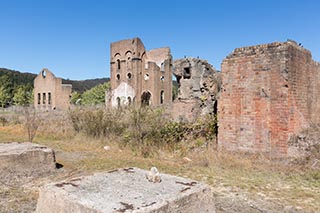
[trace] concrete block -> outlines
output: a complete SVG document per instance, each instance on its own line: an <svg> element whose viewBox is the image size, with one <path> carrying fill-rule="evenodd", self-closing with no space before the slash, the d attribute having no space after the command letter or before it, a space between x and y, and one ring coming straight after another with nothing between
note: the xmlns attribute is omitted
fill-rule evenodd
<svg viewBox="0 0 320 213"><path fill-rule="evenodd" d="M22 143L12 142L14 143L0 143L0 170L1 172L0 177L17 174L15 175L34 176L39 175L48 172L52 171L56 168L54 151L48 147L28 142Z"/></svg>
<svg viewBox="0 0 320 213"><path fill-rule="evenodd" d="M195 212L199 213L204 212L215 212L215 207L211 190L207 185L188 179L160 173L161 182L151 182L146 178L149 172L138 168L125 168L102 173L98 173L91 176L85 176L46 185L40 191L36 212L56 213L69 212L103 213L118 212L142 212L147 213L174 212Z"/></svg>

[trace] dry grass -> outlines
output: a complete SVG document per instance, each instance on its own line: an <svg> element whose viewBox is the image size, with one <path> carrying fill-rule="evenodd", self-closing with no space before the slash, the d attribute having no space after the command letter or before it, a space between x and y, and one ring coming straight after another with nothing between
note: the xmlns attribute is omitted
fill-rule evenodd
<svg viewBox="0 0 320 213"><path fill-rule="evenodd" d="M56 179L63 178L67 175L89 174L98 171L110 170L121 167L136 167L148 169L152 166L156 166L161 172L190 178L207 183L211 186L216 193L221 193L227 196L231 193L238 194L246 194L247 198L257 199L257 197L266 200L278 203L279 205L300 207L303 211L320 212L320 170L305 169L287 165L270 160L264 156L239 153L218 152L211 148L206 149L204 148L189 152L184 152L183 156L180 152L172 152L165 149L159 151L151 157L145 158L138 154L133 152L131 148L119 146L117 137L94 139L78 134L69 129L60 121L54 121L43 126L34 139L35 143L43 144L53 148L56 151L57 161L64 165L64 169L69 172L59 177L54 177L51 179ZM28 189L19 190L12 188L2 189L0 191L1 200L0 204L7 203L6 208L16 210L20 203L25 203L30 202L34 204L37 197L36 190L28 191ZM26 141L27 135L21 124L0 127L0 142L21 141ZM107 151L102 148L107 145L110 146L110 150ZM189 158L191 161L184 159L184 155Z"/></svg>

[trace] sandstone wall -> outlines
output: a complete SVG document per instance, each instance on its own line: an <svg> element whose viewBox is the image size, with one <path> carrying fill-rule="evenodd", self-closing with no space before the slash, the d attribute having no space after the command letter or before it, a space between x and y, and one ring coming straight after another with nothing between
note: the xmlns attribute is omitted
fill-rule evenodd
<svg viewBox="0 0 320 213"><path fill-rule="evenodd" d="M56 78L54 74L47 69L43 69L34 80L34 107L39 110L49 110L56 109L65 110L69 109L72 89L72 85L66 84L62 84L62 78Z"/></svg>
<svg viewBox="0 0 320 213"><path fill-rule="evenodd" d="M211 113L212 114L216 112L216 104L218 93L220 89L220 74L215 70L213 66L209 64L206 60L202 60L197 58L184 58L182 59L175 60L173 65L174 69L173 73L176 78L177 82L179 86L178 91L178 97L174 102L172 108L172 117L176 120L181 120L192 121L198 118L199 116Z"/></svg>
<svg viewBox="0 0 320 213"><path fill-rule="evenodd" d="M268 152L277 156L287 154L287 142L291 134L296 132L307 126L312 122L319 122L319 118L318 114L320 109L319 100L320 91L319 84L319 64L313 61L310 52L306 50L292 41L281 43L277 42L269 44L235 49L222 63L222 89L218 107L219 132L218 139L219 146L234 150L240 150Z"/></svg>

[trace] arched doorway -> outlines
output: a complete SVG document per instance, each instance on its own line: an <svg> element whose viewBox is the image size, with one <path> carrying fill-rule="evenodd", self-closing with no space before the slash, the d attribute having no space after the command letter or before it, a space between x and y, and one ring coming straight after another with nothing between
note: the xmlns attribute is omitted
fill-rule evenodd
<svg viewBox="0 0 320 213"><path fill-rule="evenodd" d="M148 91L146 91L142 93L141 98L141 106L147 106L151 104L150 102L151 98L151 93Z"/></svg>

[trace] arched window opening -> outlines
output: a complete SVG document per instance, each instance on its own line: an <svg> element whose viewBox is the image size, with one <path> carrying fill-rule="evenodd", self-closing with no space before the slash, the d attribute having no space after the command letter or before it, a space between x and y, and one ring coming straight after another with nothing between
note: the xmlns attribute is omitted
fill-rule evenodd
<svg viewBox="0 0 320 213"><path fill-rule="evenodd" d="M47 74L45 69L44 71L43 69L42 73L42 77L45 78Z"/></svg>
<svg viewBox="0 0 320 213"><path fill-rule="evenodd" d="M121 64L120 59L117 59L117 67L119 71L121 67Z"/></svg>
<svg viewBox="0 0 320 213"><path fill-rule="evenodd" d="M149 106L150 104L151 97L151 93L149 91L145 91L145 93L144 91L141 97L141 106Z"/></svg>
<svg viewBox="0 0 320 213"><path fill-rule="evenodd" d="M129 71L129 73L127 73L127 77L130 81L132 79L132 75Z"/></svg>
<svg viewBox="0 0 320 213"><path fill-rule="evenodd" d="M130 106L132 102L132 101L131 97L128 97L128 105Z"/></svg>
<svg viewBox="0 0 320 213"><path fill-rule="evenodd" d="M117 107L120 107L121 105L121 101L120 97L118 97L116 98L117 102Z"/></svg>
<svg viewBox="0 0 320 213"><path fill-rule="evenodd" d="M147 80L145 81L149 80L149 74L147 72L144 76L144 80Z"/></svg>
<svg viewBox="0 0 320 213"><path fill-rule="evenodd" d="M120 74L117 74L116 77L117 80L120 80Z"/></svg>
<svg viewBox="0 0 320 213"><path fill-rule="evenodd" d="M128 50L125 55L126 55L127 60L126 63L126 68L127 70L131 70L132 68L132 64L131 60L132 54L130 50Z"/></svg>
<svg viewBox="0 0 320 213"><path fill-rule="evenodd" d="M163 89L160 93L160 104L163 104L164 100L164 93Z"/></svg>
<svg viewBox="0 0 320 213"><path fill-rule="evenodd" d="M161 76L160 79L162 81L164 81L165 77L164 79L164 76Z"/></svg>

